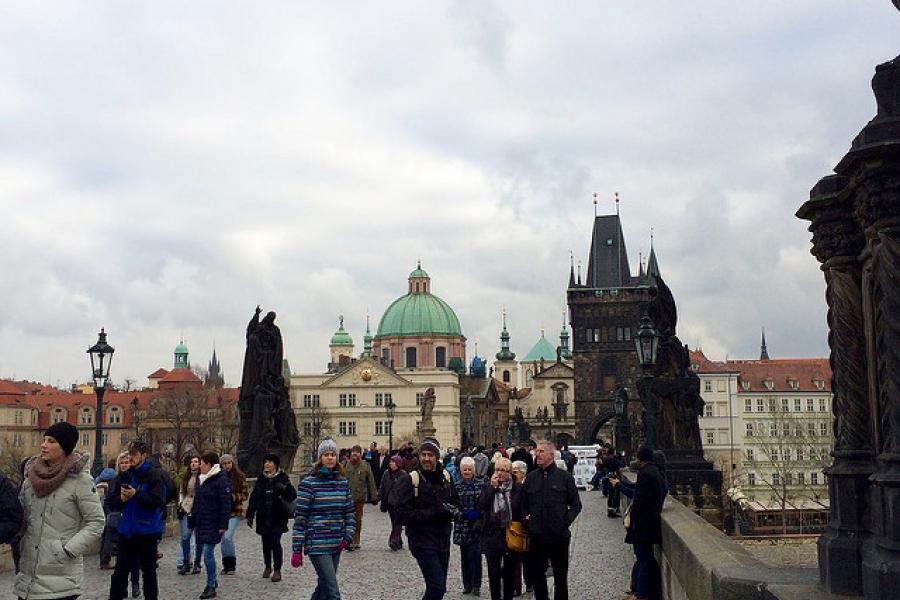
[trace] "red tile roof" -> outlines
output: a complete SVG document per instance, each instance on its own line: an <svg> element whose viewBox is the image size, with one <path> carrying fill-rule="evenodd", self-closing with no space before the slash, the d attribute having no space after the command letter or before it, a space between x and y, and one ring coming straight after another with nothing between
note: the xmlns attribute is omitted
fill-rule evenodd
<svg viewBox="0 0 900 600"><path fill-rule="evenodd" d="M26 396L26 391L21 388L20 386L13 382L8 380L0 380L0 396Z"/></svg>
<svg viewBox="0 0 900 600"><path fill-rule="evenodd" d="M190 369L184 368L176 369L169 372L160 380L160 383L200 383L201 381Z"/></svg>
<svg viewBox="0 0 900 600"><path fill-rule="evenodd" d="M832 374L828 359L824 358L803 358L764 360L739 360L713 361L709 359L699 350L690 351L691 364L698 366L698 373L739 373L740 391L761 392L782 392L801 391L806 392L831 391ZM791 387L791 381L797 381L797 390ZM822 382L822 389L818 389L817 381ZM766 384L767 381L771 382L771 391ZM749 383L749 388L744 387Z"/></svg>
<svg viewBox="0 0 900 600"><path fill-rule="evenodd" d="M161 379L165 377L169 372L164 368L160 368L155 371L152 374L148 375L148 379Z"/></svg>

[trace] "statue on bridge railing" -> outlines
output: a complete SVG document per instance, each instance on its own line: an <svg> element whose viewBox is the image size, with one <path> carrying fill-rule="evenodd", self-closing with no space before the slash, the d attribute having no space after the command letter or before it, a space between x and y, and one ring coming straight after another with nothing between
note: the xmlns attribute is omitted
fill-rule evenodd
<svg viewBox="0 0 900 600"><path fill-rule="evenodd" d="M254 316L248 324L246 337L247 341L239 400L240 426L238 450L239 467L250 476L256 476L260 472L264 456L271 452L279 456L283 470L290 471L299 440L295 416L289 397L289 391L283 375L283 343L280 330L274 323L276 316L275 312L270 312L260 321L261 308L257 305Z"/></svg>

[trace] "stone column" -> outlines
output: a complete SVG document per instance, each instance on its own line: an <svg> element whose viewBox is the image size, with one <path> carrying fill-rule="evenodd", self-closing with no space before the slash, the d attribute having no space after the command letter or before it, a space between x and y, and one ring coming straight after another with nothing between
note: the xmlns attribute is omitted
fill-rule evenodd
<svg viewBox="0 0 900 600"><path fill-rule="evenodd" d="M869 432L877 459L877 469L870 479L869 506L871 522L871 536L863 545L862 568L862 587L865 598L895 598L900 587L900 58L878 66L872 84L879 111L854 140L850 151L836 167L836 172L849 180L847 197L852 202L857 223L865 237L865 248L861 257L862 300L866 338Z"/></svg>
<svg viewBox="0 0 900 600"><path fill-rule="evenodd" d="M864 247L863 235L852 214L852 205L847 198L845 177L833 175L824 178L812 189L809 200L797 213L798 217L811 221L810 230L813 234L813 253L821 263L825 275L829 333L830 363L833 375L832 381L835 447L833 452L834 462L825 472L828 477L830 504L830 523L818 543L820 578L829 591L835 593L858 593L863 589L861 568L863 544L869 536L868 501L869 495L869 478L875 470L874 456L869 415L868 378L866 366L866 345L860 263L857 259Z"/></svg>

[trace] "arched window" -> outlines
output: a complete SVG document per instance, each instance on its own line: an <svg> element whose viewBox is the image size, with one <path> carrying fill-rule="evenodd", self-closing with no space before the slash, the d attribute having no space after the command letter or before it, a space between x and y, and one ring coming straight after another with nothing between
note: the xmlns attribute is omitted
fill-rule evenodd
<svg viewBox="0 0 900 600"><path fill-rule="evenodd" d="M505 383L509 383L511 379L510 371L508 370L504 370L502 376L502 381Z"/></svg>
<svg viewBox="0 0 900 600"><path fill-rule="evenodd" d="M414 347L406 347L406 368L413 368L417 366L417 349Z"/></svg>
<svg viewBox="0 0 900 600"><path fill-rule="evenodd" d="M121 424L122 417L122 413L120 407L116 406L110 406L107 412L107 424Z"/></svg>
<svg viewBox="0 0 900 600"><path fill-rule="evenodd" d="M435 352L435 366L439 368L446 368L447 364L446 355L446 347L436 347Z"/></svg>
<svg viewBox="0 0 900 600"><path fill-rule="evenodd" d="M526 370L526 387L530 387L533 383L533 372L530 368Z"/></svg>
<svg viewBox="0 0 900 600"><path fill-rule="evenodd" d="M57 423L66 421L66 414L64 409L58 407L53 410L51 417L52 423Z"/></svg>
<svg viewBox="0 0 900 600"><path fill-rule="evenodd" d="M382 362L385 366L391 366L390 363L390 352L389 348L384 347L386 348L382 348L381 354Z"/></svg>

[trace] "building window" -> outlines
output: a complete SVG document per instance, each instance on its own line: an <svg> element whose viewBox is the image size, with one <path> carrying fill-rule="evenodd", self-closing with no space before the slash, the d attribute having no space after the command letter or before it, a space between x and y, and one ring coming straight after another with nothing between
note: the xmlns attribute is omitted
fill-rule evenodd
<svg viewBox="0 0 900 600"><path fill-rule="evenodd" d="M79 423L82 425L90 425L92 422L92 417L91 410L85 407L80 411L79 416Z"/></svg>
<svg viewBox="0 0 900 600"><path fill-rule="evenodd" d="M81 440L82 445L85 446L89 445L90 441L90 435L87 433L82 433Z"/></svg>
<svg viewBox="0 0 900 600"><path fill-rule="evenodd" d="M755 473L748 473L747 477L748 485L751 486L755 486L756 484L756 480Z"/></svg>
<svg viewBox="0 0 900 600"><path fill-rule="evenodd" d="M408 368L413 368L417 367L417 349L414 347L407 347L405 352L406 358L406 362L405 366Z"/></svg>
<svg viewBox="0 0 900 600"><path fill-rule="evenodd" d="M809 412L813 412L814 410L814 400L810 398L807 398L806 403L806 411Z"/></svg>
<svg viewBox="0 0 900 600"><path fill-rule="evenodd" d="M313 436L312 435L312 423L307 421L303 423L303 432L304 436L309 437Z"/></svg>
<svg viewBox="0 0 900 600"><path fill-rule="evenodd" d="M339 407L347 407L347 395L346 393L343 393L339 394Z"/></svg>
<svg viewBox="0 0 900 600"><path fill-rule="evenodd" d="M768 401L768 411L772 413L776 412L776 400L773 398L769 398Z"/></svg>
<svg viewBox="0 0 900 600"><path fill-rule="evenodd" d="M446 351L446 347L436 347L435 352L435 366L438 368L446 368L447 364Z"/></svg>
<svg viewBox="0 0 900 600"><path fill-rule="evenodd" d="M424 398L424 393L420 392L418 392L415 397L416 401L416 406L419 407L421 406Z"/></svg>
<svg viewBox="0 0 900 600"><path fill-rule="evenodd" d="M52 416L52 420L53 424L65 421L65 415L64 410L60 408L55 408Z"/></svg>
<svg viewBox="0 0 900 600"><path fill-rule="evenodd" d="M752 400L750 399L745 399L744 404L744 412L752 412Z"/></svg>
<svg viewBox="0 0 900 600"><path fill-rule="evenodd" d="M107 415L108 424L121 424L122 418L122 412L119 407L109 407Z"/></svg>
<svg viewBox="0 0 900 600"><path fill-rule="evenodd" d="M777 437L778 435L778 428L776 423L770 423L769 432L770 436L773 437Z"/></svg>
<svg viewBox="0 0 900 600"><path fill-rule="evenodd" d="M102 432L102 445L104 445L105 446L109 444L108 437L108 432L103 431L105 432Z"/></svg>
<svg viewBox="0 0 900 600"><path fill-rule="evenodd" d="M704 380L704 392L712 392L712 382L709 380Z"/></svg>
<svg viewBox="0 0 900 600"><path fill-rule="evenodd" d="M819 481L818 473L813 471L810 475L810 483L813 485L818 485Z"/></svg>
<svg viewBox="0 0 900 600"><path fill-rule="evenodd" d="M383 395L383 393L375 393L375 406L378 407L384 406Z"/></svg>
<svg viewBox="0 0 900 600"><path fill-rule="evenodd" d="M14 421L16 425L22 425L24 421L24 418L23 411L20 410L16 410L14 414Z"/></svg>
<svg viewBox="0 0 900 600"><path fill-rule="evenodd" d="M791 379L793 380L789 380L789 385L791 389L795 391L799 389L799 380L795 380Z"/></svg>
<svg viewBox="0 0 900 600"><path fill-rule="evenodd" d="M802 472L797 474L797 483L800 485L805 485L806 481L805 473Z"/></svg>
<svg viewBox="0 0 900 600"><path fill-rule="evenodd" d="M774 381L770 379L768 379L764 381L764 382L766 389L770 391L773 390L774 386Z"/></svg>
<svg viewBox="0 0 900 600"><path fill-rule="evenodd" d="M374 427L374 435L379 436L385 435L386 428L385 426L385 422L381 421L376 421Z"/></svg>
<svg viewBox="0 0 900 600"><path fill-rule="evenodd" d="M815 384L816 388L820 391L824 390L824 386L825 384L824 380L815 380Z"/></svg>
<svg viewBox="0 0 900 600"><path fill-rule="evenodd" d="M746 426L746 437L753 437L754 432L753 431L753 423L747 423Z"/></svg>
<svg viewBox="0 0 900 600"><path fill-rule="evenodd" d="M826 399L822 398L820 398L818 402L820 412L826 412L827 410L827 406Z"/></svg>
<svg viewBox="0 0 900 600"><path fill-rule="evenodd" d="M752 384L748 381L741 380L741 385L744 391L750 391L751 385Z"/></svg>
<svg viewBox="0 0 900 600"><path fill-rule="evenodd" d="M793 474L792 472L788 472L784 474L785 484L787 485L793 485Z"/></svg>
<svg viewBox="0 0 900 600"><path fill-rule="evenodd" d="M303 397L303 408L311 408L312 406L312 398L311 394L304 394Z"/></svg>
<svg viewBox="0 0 900 600"><path fill-rule="evenodd" d="M752 461L755 459L755 453L754 449L750 448L749 448L745 450L746 458L747 460Z"/></svg>
<svg viewBox="0 0 900 600"><path fill-rule="evenodd" d="M711 403L707 402L704 407L704 416L707 417L713 417L714 415L714 411L713 406Z"/></svg>
<svg viewBox="0 0 900 600"><path fill-rule="evenodd" d="M348 435L353 436L357 435L357 428L356 423L355 421L351 421L347 423L348 427Z"/></svg>
<svg viewBox="0 0 900 600"><path fill-rule="evenodd" d="M347 430L348 430L346 421L340 421L339 424L339 435L344 436L348 435L347 434Z"/></svg>
<svg viewBox="0 0 900 600"><path fill-rule="evenodd" d="M794 407L794 412L801 412L801 399L797 398L795 398L793 403Z"/></svg>
<svg viewBox="0 0 900 600"><path fill-rule="evenodd" d="M827 422L821 422L820 425L820 434L821 436L825 436L829 435L829 431L828 424Z"/></svg>
<svg viewBox="0 0 900 600"><path fill-rule="evenodd" d="M789 448L785 448L784 451L784 460L788 462L792 461L792 450Z"/></svg>
<svg viewBox="0 0 900 600"><path fill-rule="evenodd" d="M509 383L511 379L510 371L508 370L504 370L502 376L502 381L505 383Z"/></svg>
<svg viewBox="0 0 900 600"><path fill-rule="evenodd" d="M351 407L356 407L357 405L357 394L355 393L349 393L348 396L348 405Z"/></svg>
<svg viewBox="0 0 900 600"><path fill-rule="evenodd" d="M382 348L382 357L381 355L382 360L382 364L386 365L387 366L392 366L391 364L390 357L390 353L389 348Z"/></svg>
<svg viewBox="0 0 900 600"><path fill-rule="evenodd" d="M771 461L776 462L780 460L781 458L780 452L778 448L774 448L769 452Z"/></svg>
<svg viewBox="0 0 900 600"><path fill-rule="evenodd" d="M809 422L811 423L807 423L807 434L810 436L816 436L815 423Z"/></svg>
<svg viewBox="0 0 900 600"><path fill-rule="evenodd" d="M765 411L764 404L764 399L760 398L756 400L756 408L757 412L763 412Z"/></svg>
<svg viewBox="0 0 900 600"><path fill-rule="evenodd" d="M773 473L772 476L772 481L773 485L780 485L781 482L781 478L779 473Z"/></svg>
<svg viewBox="0 0 900 600"><path fill-rule="evenodd" d="M707 432L706 437L706 443L710 445L714 444L715 442L715 433L713 432Z"/></svg>
<svg viewBox="0 0 900 600"><path fill-rule="evenodd" d="M801 461L805 460L805 450L802 448L798 448L797 451L797 461Z"/></svg>
<svg viewBox="0 0 900 600"><path fill-rule="evenodd" d="M781 403L781 408L782 412L789 412L789 399L787 398L782 398Z"/></svg>

